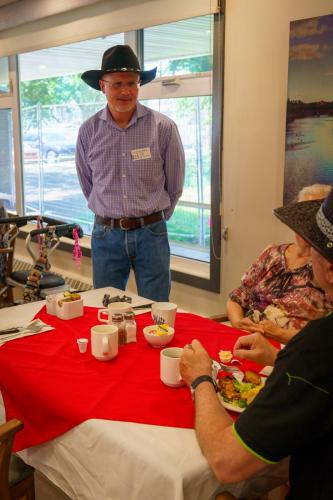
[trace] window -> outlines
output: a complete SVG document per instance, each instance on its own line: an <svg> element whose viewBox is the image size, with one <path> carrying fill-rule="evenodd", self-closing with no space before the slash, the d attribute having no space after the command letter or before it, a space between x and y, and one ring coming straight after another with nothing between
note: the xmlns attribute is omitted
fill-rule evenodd
<svg viewBox="0 0 333 500"><path fill-rule="evenodd" d="M13 134L12 113L11 109L0 109L0 176L1 180L0 191L0 198L4 203L7 209L11 210L15 210L16 205L15 202L15 174L13 156Z"/></svg>
<svg viewBox="0 0 333 500"><path fill-rule="evenodd" d="M213 47L212 39L213 31L213 16L205 16L149 28L143 30L143 48L145 70L157 66L160 80L155 82L159 85L161 94L159 99L147 100L147 105L171 117L177 124L183 142L186 158L186 175L183 195L176 208L173 216L168 223L168 228L172 253L176 255L210 263L210 205L212 109L211 102L212 59ZM146 96L154 86L147 86ZM201 79L203 73L207 73L205 80ZM202 80L198 86L197 79Z"/></svg>
<svg viewBox="0 0 333 500"><path fill-rule="evenodd" d="M9 71L8 62L8 58L6 57L2 57L4 58L0 58L0 95L3 94L8 94L10 90Z"/></svg>
<svg viewBox="0 0 333 500"><path fill-rule="evenodd" d="M80 76L86 69L99 68L102 53L112 45L126 43L133 45L133 40L138 40L137 52L146 70L158 65L158 76L156 80L140 89L140 101L169 116L177 123L184 146L186 158L186 177L183 195L168 225L172 254L181 258L199 261L205 266L204 275L195 282L191 279L191 284L218 291L220 266L219 260L220 250L219 183L220 155L218 140L216 144L216 154L212 154L212 131L221 136L220 112L214 104L214 94L221 93L221 88L214 83L213 58L220 58L222 48L216 42L216 32L221 30L220 15L208 15L124 34L119 34L28 53L19 56L22 154L23 168L24 213L39 213L52 218L69 222L76 221L82 226L86 234L91 234L94 216L88 208L77 178L74 159L77 131L82 122L105 106L104 94L95 91L82 82ZM187 282L179 271L174 278Z"/></svg>
<svg viewBox="0 0 333 500"><path fill-rule="evenodd" d="M21 124L23 151L23 161L25 204L25 213L39 213L49 217L67 222L79 222L86 234L91 234L94 216L88 208L77 178L75 163L75 148L78 129L82 122L105 105L104 95L90 88L81 80L80 75L87 69L98 68L100 60L95 54L101 54L112 45L124 43L124 35L120 34L29 53L19 56L20 76Z"/></svg>
<svg viewBox="0 0 333 500"><path fill-rule="evenodd" d="M18 119L16 94L12 89L16 86L10 83L10 70L15 70L15 64L12 58L4 57L0 59L0 180L0 199L4 204L7 210L11 210L15 211L17 207L17 202L16 198L17 188L21 186L17 184L17 178L16 174L20 169L15 167L19 167L19 151L14 156L14 151L19 145L18 140L14 145L14 137L17 136L17 132ZM14 78L13 83L15 84Z"/></svg>

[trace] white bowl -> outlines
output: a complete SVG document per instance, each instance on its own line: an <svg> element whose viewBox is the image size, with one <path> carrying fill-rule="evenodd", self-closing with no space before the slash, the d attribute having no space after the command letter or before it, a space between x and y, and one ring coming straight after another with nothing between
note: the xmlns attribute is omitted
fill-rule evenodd
<svg viewBox="0 0 333 500"><path fill-rule="evenodd" d="M157 348L161 348L165 346L170 343L174 336L175 331L173 327L168 326L168 331L169 332L164 335L159 335L152 333L157 330L158 325L150 325L152 326L148 326L143 329L144 336L148 343L153 347Z"/></svg>

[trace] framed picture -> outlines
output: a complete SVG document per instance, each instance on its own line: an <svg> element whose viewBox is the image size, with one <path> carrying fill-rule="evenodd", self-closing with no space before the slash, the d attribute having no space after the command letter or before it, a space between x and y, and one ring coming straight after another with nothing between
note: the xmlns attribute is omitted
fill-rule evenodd
<svg viewBox="0 0 333 500"><path fill-rule="evenodd" d="M333 14L309 19L294 21L290 23L290 44L289 61L285 156L284 189L284 204L295 201L297 194L302 187L318 183L333 184Z"/></svg>

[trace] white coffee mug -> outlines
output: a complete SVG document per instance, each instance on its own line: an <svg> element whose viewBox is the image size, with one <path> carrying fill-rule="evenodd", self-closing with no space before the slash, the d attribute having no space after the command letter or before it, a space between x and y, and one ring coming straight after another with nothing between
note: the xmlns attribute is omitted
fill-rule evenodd
<svg viewBox="0 0 333 500"><path fill-rule="evenodd" d="M170 387L179 387L185 384L184 383L180 375L179 367L180 363L180 359L183 352L183 348L176 347L164 348L160 353L160 378L164 384Z"/></svg>
<svg viewBox="0 0 333 500"><path fill-rule="evenodd" d="M96 359L101 360L108 360L112 359L118 355L118 328L113 325L96 325L91 328L91 350L92 354Z"/></svg>
<svg viewBox="0 0 333 500"><path fill-rule="evenodd" d="M172 327L174 327L175 319L176 318L177 304L168 302L154 302L151 307L151 314L155 324L167 324Z"/></svg>
<svg viewBox="0 0 333 500"><path fill-rule="evenodd" d="M107 309L102 309L98 310L98 319L99 321L104 323L111 324L112 322L112 315L115 313L122 313L122 314L129 311L132 311L132 306L129 304L125 302L114 302L109 304Z"/></svg>

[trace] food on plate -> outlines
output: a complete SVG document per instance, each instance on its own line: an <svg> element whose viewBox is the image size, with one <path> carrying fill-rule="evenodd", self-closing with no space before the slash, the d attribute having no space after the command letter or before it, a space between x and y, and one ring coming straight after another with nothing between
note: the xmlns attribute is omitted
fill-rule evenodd
<svg viewBox="0 0 333 500"><path fill-rule="evenodd" d="M260 383L258 384L251 382L245 382L244 380L241 382L234 377L229 375L219 379L218 383L219 389L220 394L224 402L225 402L240 408L246 408L253 400L264 386L260 376L259 375Z"/></svg>
<svg viewBox="0 0 333 500"><path fill-rule="evenodd" d="M262 382L261 376L252 371L248 370L247 369L244 373L243 383L244 382L248 382L256 385L260 385Z"/></svg>
<svg viewBox="0 0 333 500"><path fill-rule="evenodd" d="M256 385L254 388L244 392L243 394L243 398L247 401L246 402L248 406L255 398L262 388L263 386L263 384L259 384L261 385Z"/></svg>
<svg viewBox="0 0 333 500"><path fill-rule="evenodd" d="M72 302L78 300L82 299L81 298L80 294L73 292L69 292L67 291L63 293L63 298L59 299L58 301L58 305L61 307L64 302Z"/></svg>
<svg viewBox="0 0 333 500"><path fill-rule="evenodd" d="M228 350L220 350L219 353L219 358L222 363L226 363L231 361L232 357L232 352Z"/></svg>

